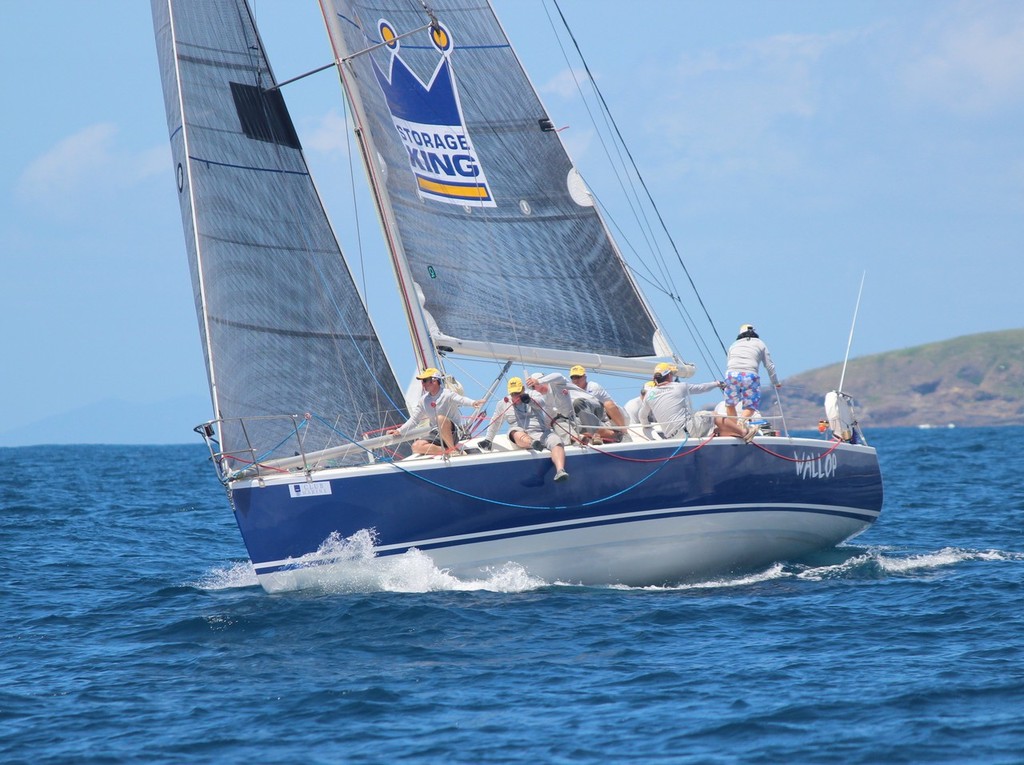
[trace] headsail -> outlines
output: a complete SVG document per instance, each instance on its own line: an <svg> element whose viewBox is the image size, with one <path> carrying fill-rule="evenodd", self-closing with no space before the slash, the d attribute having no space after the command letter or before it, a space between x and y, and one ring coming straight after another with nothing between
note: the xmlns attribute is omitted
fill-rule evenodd
<svg viewBox="0 0 1024 765"><path fill-rule="evenodd" d="M348 270L313 183L280 91L269 89L276 84L245 0L153 0L152 6L171 142L195 297L215 415L222 419L310 413L316 417L299 421L306 451L314 451L403 420L403 396ZM259 459L281 456L276 447L294 426L288 419L224 423L220 432L222 450Z"/></svg>
<svg viewBox="0 0 1024 765"><path fill-rule="evenodd" d="M320 0L342 74L360 124L365 151L416 338L421 346L449 347L467 355L516 358L533 363L579 363L622 369L642 368L634 359L669 354L656 324L487 1L481 0L431 0L432 19L418 0Z"/></svg>

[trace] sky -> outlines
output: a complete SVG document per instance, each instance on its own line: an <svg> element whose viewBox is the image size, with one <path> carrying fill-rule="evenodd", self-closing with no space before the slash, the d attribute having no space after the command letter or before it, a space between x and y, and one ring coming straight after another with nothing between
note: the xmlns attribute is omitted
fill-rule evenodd
<svg viewBox="0 0 1024 765"><path fill-rule="evenodd" d="M1024 3L932 0L821 2L558 0L709 312L726 345L742 323L755 323L784 377L844 360L862 275L865 281L850 354L852 358L974 333L1024 327ZM35 423L71 421L85 411L106 413L96 442L191 440L191 426L212 416L186 262L148 2L136 0L50 4L0 0L0 45L5 85L3 139L0 143L0 253L0 325L4 347L0 385L0 444L31 443ZM411 375L414 363L358 161L350 162L341 91L331 70L285 87L284 94L336 229L401 380ZM553 6L540 0L495 0L494 6L578 168L610 210L618 192L574 83L578 61L568 63L551 37ZM322 20L315 0L255 0L255 12L277 77L281 81L331 62ZM702 362L670 315L659 311L684 356ZM169 436L158 420L179 424L181 437Z"/></svg>

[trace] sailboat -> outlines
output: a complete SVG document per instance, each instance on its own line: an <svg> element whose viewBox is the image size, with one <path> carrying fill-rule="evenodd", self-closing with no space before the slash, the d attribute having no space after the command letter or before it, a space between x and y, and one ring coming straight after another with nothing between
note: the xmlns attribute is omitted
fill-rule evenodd
<svg viewBox="0 0 1024 765"><path fill-rule="evenodd" d="M866 443L851 406L840 407L826 436L759 435L750 443L731 437L649 437L635 429L619 443L567 445L568 481L553 482L554 467L547 452L516 448L502 435L485 451L478 429L454 451L435 456L411 454L408 442L425 430L388 435L407 419L411 403L391 364L332 228L246 0L151 0L174 168L213 410L212 420L198 427L225 488L258 581L270 593L316 586L346 565L343 541L367 537L379 558L420 550L455 576L474 578L512 562L550 583L658 585L744 572L833 547L869 528L882 510L882 485L876 451ZM459 386L450 369L460 359L492 367L487 408L500 414L508 377L580 365L593 372L649 379L657 362L671 363L686 377L695 368L671 345L487 0L319 0L409 330L403 368L436 368L450 387Z"/></svg>

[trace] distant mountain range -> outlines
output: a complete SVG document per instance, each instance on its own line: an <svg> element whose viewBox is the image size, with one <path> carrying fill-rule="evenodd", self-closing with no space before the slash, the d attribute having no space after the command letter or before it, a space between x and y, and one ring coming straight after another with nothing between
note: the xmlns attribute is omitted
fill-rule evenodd
<svg viewBox="0 0 1024 765"><path fill-rule="evenodd" d="M209 419L211 407L208 396L194 395L147 403L136 403L110 399L61 414L48 417L18 428L0 433L0 447L48 444L152 444L202 443L201 438L191 431L191 427Z"/></svg>
<svg viewBox="0 0 1024 765"><path fill-rule="evenodd" d="M860 422L867 428L907 426L991 426L1024 424L1024 328L959 337L945 341L853 359L848 363L843 389L854 398ZM780 390L789 429L806 428L823 416L823 394L838 387L843 364L835 364L784 379Z"/></svg>
<svg viewBox="0 0 1024 765"><path fill-rule="evenodd" d="M854 398L859 419L866 428L931 425L935 427L964 426L1024 425L1024 328L961 337L942 342L852 359L847 367L843 389ZM210 418L209 398L199 395L148 403L108 400L0 433L0 446L87 443L126 444L200 443L190 427ZM783 379L780 393L789 430L812 429L824 415L823 394L838 387L843 365L839 363ZM765 401L775 407L775 398L770 388L764 389ZM764 406L765 413L778 414L770 407Z"/></svg>

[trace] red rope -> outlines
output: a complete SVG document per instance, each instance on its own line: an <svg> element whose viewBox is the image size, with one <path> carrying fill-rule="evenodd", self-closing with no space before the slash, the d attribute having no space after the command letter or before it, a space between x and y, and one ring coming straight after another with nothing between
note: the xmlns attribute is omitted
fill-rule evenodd
<svg viewBox="0 0 1024 765"><path fill-rule="evenodd" d="M283 469L257 462L243 459L243 458L231 455L224 455L225 458L239 462L245 465L252 466L281 473L288 473L288 469Z"/></svg>
<svg viewBox="0 0 1024 765"><path fill-rule="evenodd" d="M805 459L799 459L790 457L780 454L752 441L751 443L758 448L770 455L783 460L796 463L804 463L817 461L822 459L832 453L842 442L837 440L830 449L818 456Z"/></svg>
<svg viewBox="0 0 1024 765"><path fill-rule="evenodd" d="M716 436L712 433L707 439L688 451L679 453L666 458L634 458L612 453L598 448L591 444L590 448L603 455L626 461L644 463L664 462L687 456L693 454L711 442Z"/></svg>
<svg viewBox="0 0 1024 765"><path fill-rule="evenodd" d="M590 448L603 455L626 461L637 462L661 462L691 455L705 446L717 437L713 432L707 439L692 449L666 458L644 459L632 458L605 451L590 444ZM805 463L819 461L833 452L842 442L837 441L825 452L817 456L805 459L799 459L780 454L752 441L753 445L770 455L783 460L796 463ZM580 441L575 436L573 440Z"/></svg>

